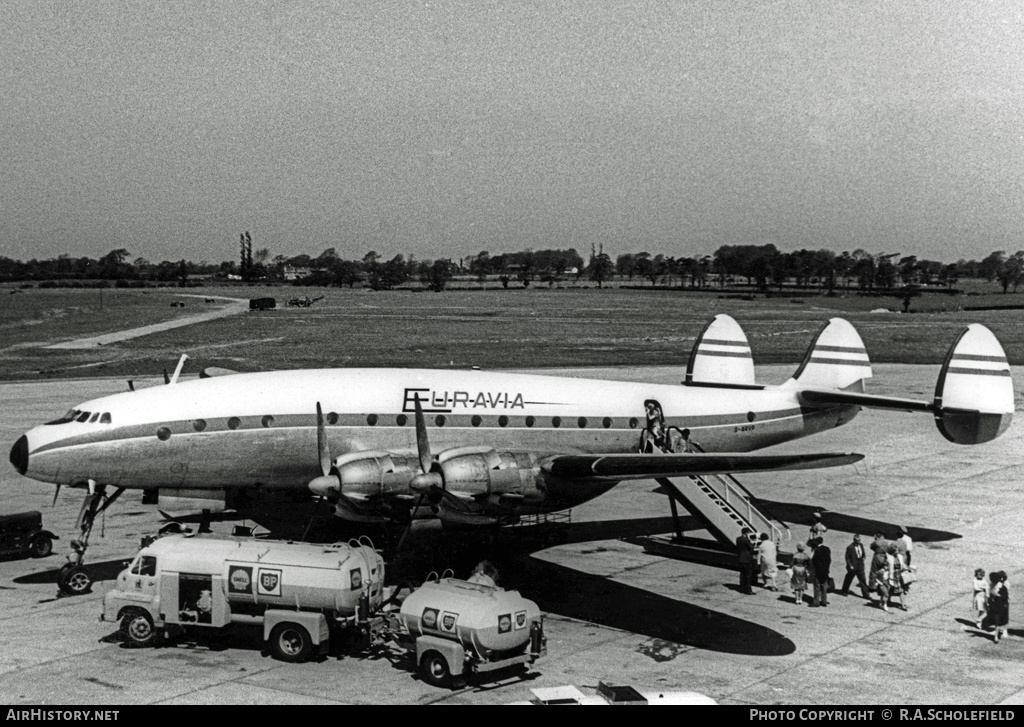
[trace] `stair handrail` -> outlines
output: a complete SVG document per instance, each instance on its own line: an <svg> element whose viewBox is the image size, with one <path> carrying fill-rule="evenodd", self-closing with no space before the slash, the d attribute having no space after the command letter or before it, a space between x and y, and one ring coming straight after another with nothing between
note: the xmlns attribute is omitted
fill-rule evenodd
<svg viewBox="0 0 1024 727"><path fill-rule="evenodd" d="M752 505L752 501L757 503L755 510L766 520L771 524L772 529L777 531L781 539L782 530L773 524L778 523L786 530L787 540L792 540L792 531L786 523L777 517L733 475L728 473L721 473L714 476L720 479L726 485L728 493L732 489L737 489L741 492L739 496L747 502L748 507ZM688 446L700 453L706 453L705 449L695 440L691 438L686 440ZM735 487L729 488L730 481Z"/></svg>

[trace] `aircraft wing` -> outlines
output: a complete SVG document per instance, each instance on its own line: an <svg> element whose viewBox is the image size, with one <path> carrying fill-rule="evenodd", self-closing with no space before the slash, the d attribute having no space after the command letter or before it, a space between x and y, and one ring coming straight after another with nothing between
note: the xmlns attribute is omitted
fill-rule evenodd
<svg viewBox="0 0 1024 727"><path fill-rule="evenodd" d="M557 455L544 465L543 469L556 477L569 480L597 480L616 481L665 477L718 474L731 474L743 472L810 469L839 466L860 461L865 456L857 453L831 453L776 455L733 453L684 453L680 454L627 454Z"/></svg>
<svg viewBox="0 0 1024 727"><path fill-rule="evenodd" d="M869 408L884 409L912 412L919 411L935 411L935 407L931 402L919 400L891 397L886 397L862 393L823 389L804 389L799 391L799 399L801 404L812 406L839 404L855 405Z"/></svg>

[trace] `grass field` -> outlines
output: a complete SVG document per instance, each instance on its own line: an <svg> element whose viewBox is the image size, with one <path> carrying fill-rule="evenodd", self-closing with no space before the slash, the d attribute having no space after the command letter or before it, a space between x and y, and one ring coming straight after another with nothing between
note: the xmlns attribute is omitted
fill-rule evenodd
<svg viewBox="0 0 1024 727"><path fill-rule="evenodd" d="M911 315L873 310L901 308L899 299L786 294L770 298L720 297L720 293L606 288L452 290L441 292L244 287L140 290L106 289L101 306L99 290L28 289L16 294L0 288L5 304L0 311L0 378L7 380L96 375L143 376L173 368L181 352L191 356L186 372L213 365L244 371L309 367L399 366L504 368L621 365L685 365L694 337L716 312L734 316L747 331L757 363L798 363L819 325L832 316L846 317L859 329L874 362L939 364L956 333L968 322L988 325L1003 343L1013 364L1024 363L1024 310L962 311L962 306L1024 305L1024 294L955 296L928 294L914 300ZM171 320L213 307L200 297L180 297L181 292L196 296L277 297L279 307L274 311L241 314L90 349L48 351L47 344ZM288 297L326 295L309 309L285 306ZM170 306L175 299L187 303L184 308Z"/></svg>

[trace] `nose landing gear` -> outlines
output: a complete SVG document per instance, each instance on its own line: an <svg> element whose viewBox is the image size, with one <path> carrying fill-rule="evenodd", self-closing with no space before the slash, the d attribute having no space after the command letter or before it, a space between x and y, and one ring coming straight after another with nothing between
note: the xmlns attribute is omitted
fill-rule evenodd
<svg viewBox="0 0 1024 727"><path fill-rule="evenodd" d="M114 503L126 488L117 488L112 495L106 495L106 487L89 480L89 492L85 496L78 518L77 525L80 531L79 537L70 541L72 552L67 555L68 562L61 568L58 577L58 586L62 595L82 595L90 590L93 580L91 575L84 565L85 554L96 516L103 512Z"/></svg>

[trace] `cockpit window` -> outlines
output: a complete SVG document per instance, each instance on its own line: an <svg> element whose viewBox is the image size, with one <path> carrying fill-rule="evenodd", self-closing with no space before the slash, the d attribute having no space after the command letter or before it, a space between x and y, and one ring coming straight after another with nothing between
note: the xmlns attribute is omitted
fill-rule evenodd
<svg viewBox="0 0 1024 727"><path fill-rule="evenodd" d="M100 418L100 423L110 424L112 420L110 413L103 413Z"/></svg>
<svg viewBox="0 0 1024 727"><path fill-rule="evenodd" d="M77 419L78 422L83 423L87 421L90 416L91 412L82 412Z"/></svg>
<svg viewBox="0 0 1024 727"><path fill-rule="evenodd" d="M90 419L89 418L89 423L95 423L99 418L100 414L98 411L97 413L93 413Z"/></svg>
<svg viewBox="0 0 1024 727"><path fill-rule="evenodd" d="M72 422L76 418L79 413L79 410L69 410L66 414L59 418L48 422L44 425L54 425L67 423Z"/></svg>

